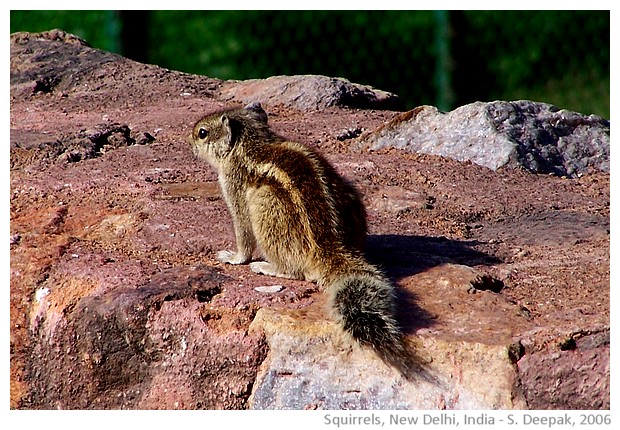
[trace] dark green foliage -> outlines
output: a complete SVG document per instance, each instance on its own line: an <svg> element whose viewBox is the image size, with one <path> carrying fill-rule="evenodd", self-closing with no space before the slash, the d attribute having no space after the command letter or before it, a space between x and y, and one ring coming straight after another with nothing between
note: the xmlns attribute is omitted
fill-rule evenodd
<svg viewBox="0 0 620 430"><path fill-rule="evenodd" d="M609 118L610 54L610 11L450 11L447 18L432 11L150 11L147 20L148 28L136 30L148 33L149 46L145 47L148 62L172 69L227 79L263 78L274 75L315 74L344 77L352 81L397 93L410 108L422 104L441 104L438 86L439 81L443 92L447 90L454 107L473 101L528 99L547 102L584 113L594 113ZM95 47L122 53L124 45L120 39L122 25L139 25L122 20L118 13L111 11L11 11L11 31L39 31L60 28L84 38ZM442 22L447 22L448 28L440 27Z"/></svg>
<svg viewBox="0 0 620 430"><path fill-rule="evenodd" d="M452 13L452 23L456 32L452 48L456 60L455 81L459 104L477 100L514 99L528 99L556 104L562 108L568 108L588 114L594 112L609 119L610 45L610 15L608 11L467 11Z"/></svg>
<svg viewBox="0 0 620 430"><path fill-rule="evenodd" d="M47 10L25 11L18 11L12 10L10 14L10 33L21 31L38 32L46 31L57 28L67 31L84 39L91 45L97 48L119 53L120 46L118 38L120 27L117 12L113 11L53 11Z"/></svg>

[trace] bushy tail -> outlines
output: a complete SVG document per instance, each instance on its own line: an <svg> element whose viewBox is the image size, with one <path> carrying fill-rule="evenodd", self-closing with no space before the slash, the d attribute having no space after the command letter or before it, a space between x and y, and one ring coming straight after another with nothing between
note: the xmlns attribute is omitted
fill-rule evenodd
<svg viewBox="0 0 620 430"><path fill-rule="evenodd" d="M380 274L371 272L357 272L342 276L332 283L330 290L331 305L344 330L363 345L367 345L373 348L382 359L402 372L407 374L411 369L411 363L407 353L403 333L394 316L396 311L396 298L394 286Z"/></svg>

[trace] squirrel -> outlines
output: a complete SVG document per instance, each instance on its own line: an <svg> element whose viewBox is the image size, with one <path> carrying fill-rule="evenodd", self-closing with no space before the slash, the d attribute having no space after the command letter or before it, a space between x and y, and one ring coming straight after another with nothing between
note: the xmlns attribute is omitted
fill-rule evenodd
<svg viewBox="0 0 620 430"><path fill-rule="evenodd" d="M233 221L237 251L218 251L217 258L220 262L232 264L248 264L253 272L272 276L311 281L327 292L331 313L343 329L361 344L371 346L383 361L401 370L407 367L404 336L395 318L396 302L395 288L379 269L365 260L363 251L367 230L366 213L359 191L338 173L328 161L315 150L303 144L285 139L271 130L267 122L267 114L256 102L243 108L223 110L207 116L197 122L188 141L195 155L211 164L217 170L219 184ZM251 261L256 246L262 253L265 261Z"/></svg>

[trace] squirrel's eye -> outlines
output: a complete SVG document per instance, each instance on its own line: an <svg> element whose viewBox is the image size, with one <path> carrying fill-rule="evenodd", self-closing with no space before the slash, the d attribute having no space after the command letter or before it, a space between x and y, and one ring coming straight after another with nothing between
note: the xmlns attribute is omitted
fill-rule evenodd
<svg viewBox="0 0 620 430"><path fill-rule="evenodd" d="M201 139L202 139L206 138L207 134L207 132L204 128L200 128L198 133L198 137Z"/></svg>

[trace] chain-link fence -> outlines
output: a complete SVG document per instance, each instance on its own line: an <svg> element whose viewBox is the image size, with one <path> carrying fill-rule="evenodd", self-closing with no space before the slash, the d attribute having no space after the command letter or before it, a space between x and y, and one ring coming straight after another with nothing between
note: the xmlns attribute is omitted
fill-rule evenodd
<svg viewBox="0 0 620 430"><path fill-rule="evenodd" d="M96 47L120 52L136 59L174 69L225 79L263 78L274 75L315 74L344 77L354 82L366 84L398 94L409 108L422 104L432 104L446 110L476 100L511 99L534 99L585 113L594 113L609 118L610 56L610 11L159 11L127 13L97 12L11 11L11 31L40 31L58 27L83 37Z"/></svg>

